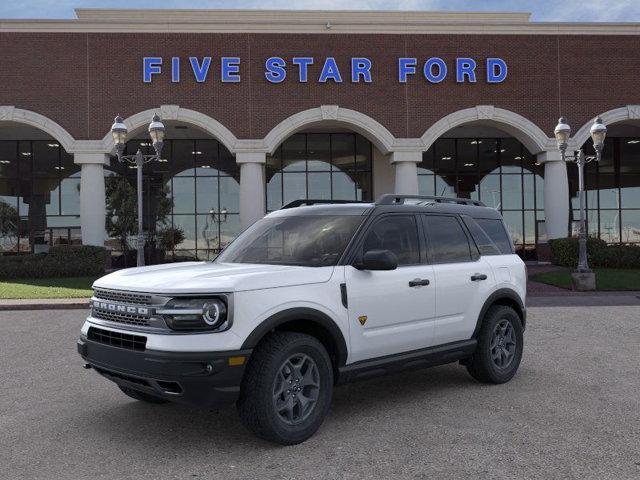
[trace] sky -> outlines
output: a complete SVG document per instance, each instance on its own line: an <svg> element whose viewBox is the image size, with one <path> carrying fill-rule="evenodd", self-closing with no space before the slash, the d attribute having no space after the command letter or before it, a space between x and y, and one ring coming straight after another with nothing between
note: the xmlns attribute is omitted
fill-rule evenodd
<svg viewBox="0 0 640 480"><path fill-rule="evenodd" d="M396 0L245 0L129 0L125 1L101 0L1 0L0 5L0 18L75 18L74 8L238 8L261 9L346 9L379 10L464 11L512 11L532 13L531 21L592 22L640 22L640 0Z"/></svg>

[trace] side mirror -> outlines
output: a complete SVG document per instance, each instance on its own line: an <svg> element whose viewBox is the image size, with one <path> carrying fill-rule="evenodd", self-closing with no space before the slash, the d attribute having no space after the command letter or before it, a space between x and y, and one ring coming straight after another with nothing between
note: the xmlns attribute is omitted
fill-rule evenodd
<svg viewBox="0 0 640 480"><path fill-rule="evenodd" d="M396 255L392 252L388 250L371 250L364 253L361 262L353 266L356 268L362 270L395 270L398 265L398 260Z"/></svg>

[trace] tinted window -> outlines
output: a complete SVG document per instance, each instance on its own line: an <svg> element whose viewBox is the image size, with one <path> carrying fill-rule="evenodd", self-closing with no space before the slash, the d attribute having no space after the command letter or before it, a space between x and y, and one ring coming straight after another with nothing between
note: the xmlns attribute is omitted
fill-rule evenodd
<svg viewBox="0 0 640 480"><path fill-rule="evenodd" d="M378 221L366 235L363 247L363 253L372 250L384 249L392 252L398 257L398 265L410 265L419 263L419 244L415 220L413 216L388 216Z"/></svg>
<svg viewBox="0 0 640 480"><path fill-rule="evenodd" d="M501 254L513 254L513 248L512 243L505 229L502 221L498 219L474 219L478 224L498 248Z"/></svg>
<svg viewBox="0 0 640 480"><path fill-rule="evenodd" d="M473 218L466 216L462 217L472 236L482 256L483 255L498 255L501 253L499 249L491 239L477 223Z"/></svg>
<svg viewBox="0 0 640 480"><path fill-rule="evenodd" d="M326 215L267 217L257 222L243 233L217 258L215 262L292 265L316 267L334 265L338 262L348 243L363 220L363 216L342 216Z"/></svg>
<svg viewBox="0 0 640 480"><path fill-rule="evenodd" d="M428 236L433 263L449 263L466 262L471 261L471 254L468 239L460 223L455 217L443 216L423 216L424 223Z"/></svg>

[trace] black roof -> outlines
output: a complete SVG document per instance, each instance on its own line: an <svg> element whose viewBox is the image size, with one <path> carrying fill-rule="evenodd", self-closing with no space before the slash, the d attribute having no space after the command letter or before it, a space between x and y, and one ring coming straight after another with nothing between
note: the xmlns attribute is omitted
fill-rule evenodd
<svg viewBox="0 0 640 480"><path fill-rule="evenodd" d="M442 213L466 215L475 218L502 219L501 214L497 210L485 206L480 202L468 199L460 199L444 197L434 197L403 195L383 195L376 203L365 203L359 202L347 203L340 201L335 203L325 200L315 200L295 201L270 215L275 216L314 215L366 215L370 213L388 213L392 212L423 213Z"/></svg>

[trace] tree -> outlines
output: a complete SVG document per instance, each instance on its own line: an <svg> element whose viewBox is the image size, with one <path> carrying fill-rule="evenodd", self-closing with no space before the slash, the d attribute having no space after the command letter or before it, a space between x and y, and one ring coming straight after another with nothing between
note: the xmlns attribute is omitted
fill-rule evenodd
<svg viewBox="0 0 640 480"><path fill-rule="evenodd" d="M138 234L137 217L137 194L135 188L126 177L113 176L105 178L106 210L106 229L109 235L119 240L122 250L126 252L131 248L129 241L131 237ZM169 222L169 217L173 204L169 191L165 187L158 189L152 189L152 197L148 202L151 211L145 211L145 216L148 242L155 243L156 231L157 226L166 227Z"/></svg>
<svg viewBox="0 0 640 480"><path fill-rule="evenodd" d="M5 202L0 200L0 245L2 246L2 250L11 250L16 245L17 245L19 233L19 216L16 208Z"/></svg>

